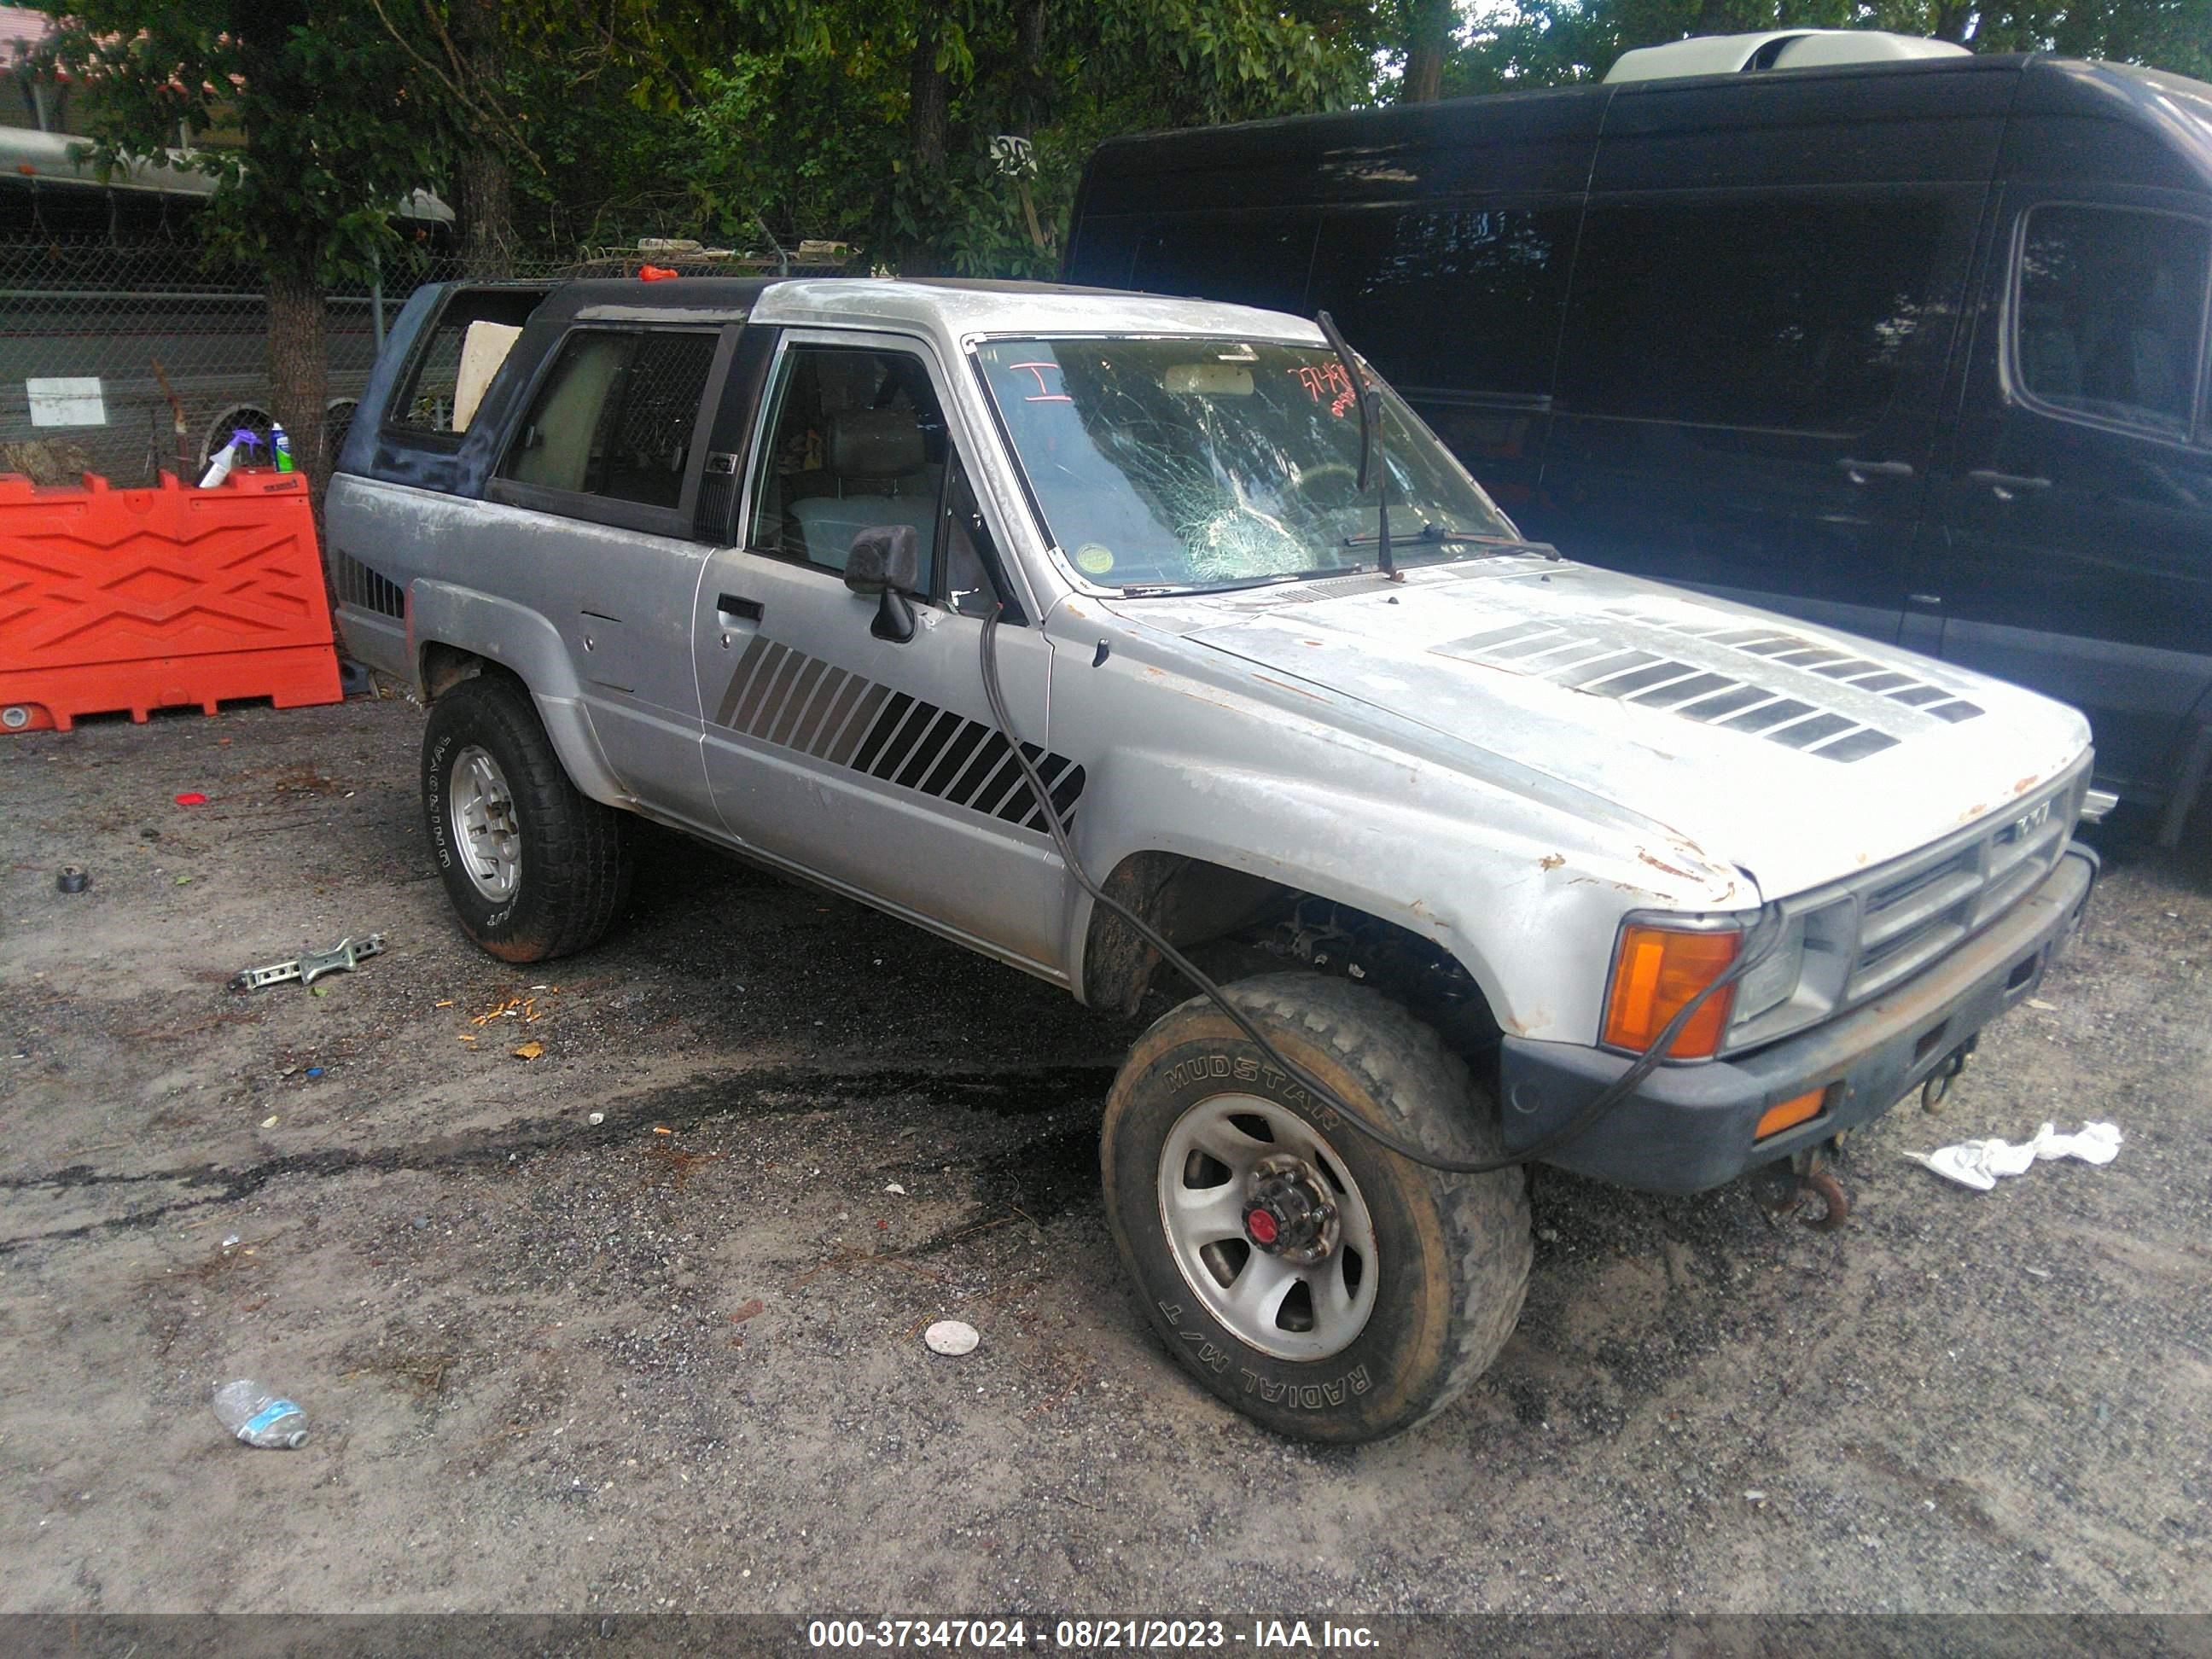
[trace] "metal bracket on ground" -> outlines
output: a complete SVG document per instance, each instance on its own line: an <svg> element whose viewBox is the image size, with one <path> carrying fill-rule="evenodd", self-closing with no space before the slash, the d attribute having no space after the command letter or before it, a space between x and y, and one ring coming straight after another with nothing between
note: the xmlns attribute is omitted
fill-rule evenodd
<svg viewBox="0 0 2212 1659"><path fill-rule="evenodd" d="M381 953L385 948L384 937L379 933L357 940L349 937L328 951L306 953L294 960L241 971L228 982L234 993L242 993L295 980L307 986L327 973L351 970L362 959Z"/></svg>

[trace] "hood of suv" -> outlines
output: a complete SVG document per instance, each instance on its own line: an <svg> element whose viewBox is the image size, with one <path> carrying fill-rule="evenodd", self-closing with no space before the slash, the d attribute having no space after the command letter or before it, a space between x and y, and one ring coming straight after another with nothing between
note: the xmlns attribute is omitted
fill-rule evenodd
<svg viewBox="0 0 2212 1659"><path fill-rule="evenodd" d="M1426 728L1464 749L1471 771L1489 754L1543 774L1667 827L1715 861L1749 871L1768 899L1815 887L1912 850L2032 793L2075 764L2089 741L2086 721L2064 705L1965 671L1750 609L1569 562L1512 556L1413 572L1404 584L1363 575L1184 600L1129 601L1124 614L1164 623L1189 640Z"/></svg>

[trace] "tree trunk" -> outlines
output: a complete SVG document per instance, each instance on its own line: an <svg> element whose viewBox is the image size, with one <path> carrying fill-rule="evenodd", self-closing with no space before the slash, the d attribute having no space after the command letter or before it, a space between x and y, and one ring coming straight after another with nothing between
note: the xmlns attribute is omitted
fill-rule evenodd
<svg viewBox="0 0 2212 1659"><path fill-rule="evenodd" d="M453 181L464 272L473 279L512 276L515 242L511 164L499 140L486 132L465 149L456 162ZM472 97L494 104L503 95L507 65L506 40L495 0L452 0L452 30L467 64Z"/></svg>
<svg viewBox="0 0 2212 1659"><path fill-rule="evenodd" d="M325 341L325 289L311 272L271 270L268 274L268 345L270 387L275 416L286 429L298 470L307 476L318 502L328 477L331 458L326 453L324 434L328 373Z"/></svg>
<svg viewBox="0 0 2212 1659"><path fill-rule="evenodd" d="M511 168L505 155L489 143L481 142L467 149L456 161L453 181L457 200L453 204L460 228L462 267L467 277L481 280L514 276L514 244Z"/></svg>
<svg viewBox="0 0 2212 1659"><path fill-rule="evenodd" d="M1046 121L1050 94L1049 79L1044 69L1047 14L1045 0L1022 0L1016 9L1016 27L1018 52L1014 131L1029 137Z"/></svg>
<svg viewBox="0 0 2212 1659"><path fill-rule="evenodd" d="M1407 103L1436 101L1440 96L1443 68L1459 20L1454 0L1409 0L1407 6L1408 33L1405 71L1398 101Z"/></svg>
<svg viewBox="0 0 2212 1659"><path fill-rule="evenodd" d="M933 14L924 11L911 61L908 166L908 204L920 228L908 235L900 251L898 271L903 276L928 276L939 270L935 251L926 230L941 200L947 161L947 76L937 64L938 40Z"/></svg>

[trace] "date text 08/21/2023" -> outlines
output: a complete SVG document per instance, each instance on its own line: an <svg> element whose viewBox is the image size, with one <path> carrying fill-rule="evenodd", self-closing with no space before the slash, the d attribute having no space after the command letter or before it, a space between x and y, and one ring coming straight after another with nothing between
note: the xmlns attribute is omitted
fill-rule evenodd
<svg viewBox="0 0 2212 1659"><path fill-rule="evenodd" d="M1078 1652L1166 1650L1242 1646L1260 1650L1367 1650L1377 1645L1375 1633L1363 1626L1301 1620L1252 1620L1245 1629L1220 1620L1120 1619L988 1620L898 1619L811 1620L805 1632L809 1647L817 1650L951 1649L968 1650L1024 1649L1030 1645Z"/></svg>

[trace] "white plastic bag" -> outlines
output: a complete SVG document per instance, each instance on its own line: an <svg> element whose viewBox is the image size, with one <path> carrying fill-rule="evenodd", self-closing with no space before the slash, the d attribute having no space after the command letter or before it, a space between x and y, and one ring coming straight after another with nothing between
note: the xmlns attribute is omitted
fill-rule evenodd
<svg viewBox="0 0 2212 1659"><path fill-rule="evenodd" d="M2058 1134L2053 1123L2045 1122L2027 1143L2017 1145L1996 1139L1971 1140L1940 1148L1931 1153L1905 1152L1903 1156L1959 1184L1983 1192L1993 1188L1997 1179L2021 1175L2036 1162L2072 1157L2096 1165L2108 1164L2115 1158L2123 1138L2115 1124L2089 1121L2076 1133Z"/></svg>

